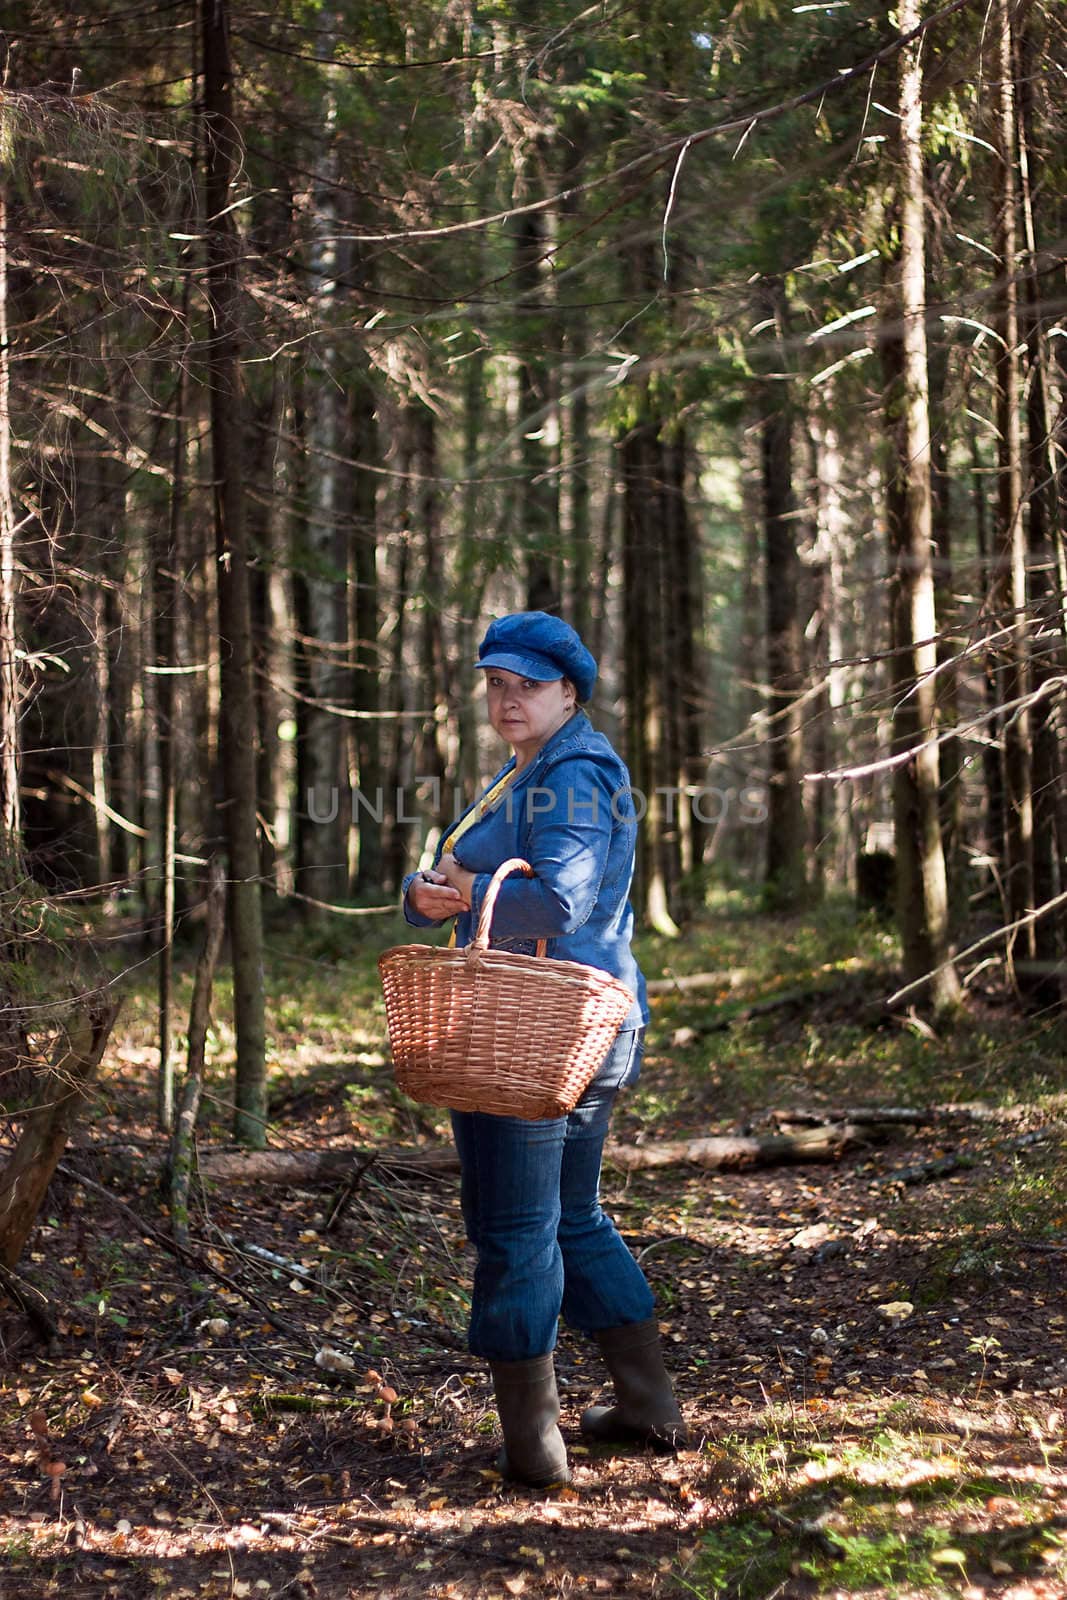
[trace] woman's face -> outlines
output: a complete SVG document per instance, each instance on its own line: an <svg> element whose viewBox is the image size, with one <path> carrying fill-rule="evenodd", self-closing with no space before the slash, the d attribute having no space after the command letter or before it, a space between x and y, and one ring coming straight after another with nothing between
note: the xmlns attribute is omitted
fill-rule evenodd
<svg viewBox="0 0 1067 1600"><path fill-rule="evenodd" d="M493 668L486 671L487 700L489 721L496 732L515 748L517 754L528 759L568 720L575 706L575 690L566 678L545 682L527 678L502 668Z"/></svg>

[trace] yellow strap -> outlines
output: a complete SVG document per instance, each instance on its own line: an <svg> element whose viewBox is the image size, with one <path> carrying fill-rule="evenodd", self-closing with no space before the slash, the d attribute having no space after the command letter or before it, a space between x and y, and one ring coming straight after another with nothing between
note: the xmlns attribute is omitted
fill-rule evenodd
<svg viewBox="0 0 1067 1600"><path fill-rule="evenodd" d="M482 819L498 798L512 783L515 773L513 768L494 783L474 805L454 826L447 834L441 844L440 855L453 850L458 840L473 826ZM453 919L449 941L449 948L454 948L456 943L456 923Z"/></svg>
<svg viewBox="0 0 1067 1600"><path fill-rule="evenodd" d="M497 799L510 785L515 775L513 769L496 781L474 805L452 828L446 835L441 845L441 854L454 849L456 842L473 826L481 820Z"/></svg>

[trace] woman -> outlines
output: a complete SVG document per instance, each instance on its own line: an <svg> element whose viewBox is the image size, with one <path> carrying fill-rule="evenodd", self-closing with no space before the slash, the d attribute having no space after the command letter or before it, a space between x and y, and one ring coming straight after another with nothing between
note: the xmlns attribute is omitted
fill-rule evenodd
<svg viewBox="0 0 1067 1600"><path fill-rule="evenodd" d="M678 1447L684 1426L665 1370L650 1286L597 1199L601 1156L615 1094L638 1077L647 1012L644 981L630 950L633 916L627 897L633 872L636 823L627 768L579 707L592 691L598 667L570 625L541 611L509 615L492 623L480 646L478 665L485 673L489 722L515 752L490 787L443 838L433 870L404 879L406 920L420 927L456 917L455 942L470 943L493 870L508 857L521 856L535 869L532 879L513 875L502 884L493 918L492 945L530 954L543 937L550 957L584 962L618 976L636 996L616 1042L574 1112L538 1122L473 1112L451 1114L462 1170L462 1206L467 1233L477 1252L469 1336L470 1351L488 1360L505 1442L500 1469L510 1477L537 1487L569 1479L553 1360L559 1315L596 1339L613 1380L616 1404L585 1411L581 1431L596 1440Z"/></svg>

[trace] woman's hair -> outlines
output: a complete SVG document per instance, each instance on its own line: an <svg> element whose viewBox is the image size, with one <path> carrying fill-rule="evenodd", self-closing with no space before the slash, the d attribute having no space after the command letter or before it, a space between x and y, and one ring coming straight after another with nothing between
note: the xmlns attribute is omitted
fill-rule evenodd
<svg viewBox="0 0 1067 1600"><path fill-rule="evenodd" d="M561 680L563 684L569 686L572 690L574 694L574 705L575 709L582 709L582 702L579 696L577 688L572 679L564 675Z"/></svg>

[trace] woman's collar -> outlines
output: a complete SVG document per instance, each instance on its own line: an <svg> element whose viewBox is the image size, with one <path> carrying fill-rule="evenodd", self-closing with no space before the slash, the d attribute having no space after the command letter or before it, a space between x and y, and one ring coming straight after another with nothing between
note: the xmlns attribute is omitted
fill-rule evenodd
<svg viewBox="0 0 1067 1600"><path fill-rule="evenodd" d="M548 756L554 753L590 727L589 719L581 708L576 708L571 717L547 739L528 764L518 775L518 780L523 780Z"/></svg>

